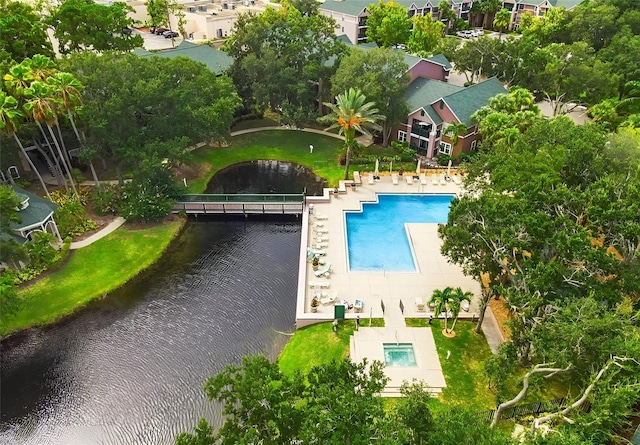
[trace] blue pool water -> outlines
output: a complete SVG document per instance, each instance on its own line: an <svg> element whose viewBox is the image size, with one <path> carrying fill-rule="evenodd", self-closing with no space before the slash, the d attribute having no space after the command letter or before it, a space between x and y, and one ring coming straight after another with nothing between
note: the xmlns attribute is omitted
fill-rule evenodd
<svg viewBox="0 0 640 445"><path fill-rule="evenodd" d="M410 343L393 344L385 343L383 344L384 358L386 366L404 367L417 366L413 345Z"/></svg>
<svg viewBox="0 0 640 445"><path fill-rule="evenodd" d="M415 272L417 269L405 225L407 223L446 223L450 204L455 195L436 195L378 194L378 202L363 203L363 208L361 212L345 212L349 267L351 271L374 271Z"/></svg>

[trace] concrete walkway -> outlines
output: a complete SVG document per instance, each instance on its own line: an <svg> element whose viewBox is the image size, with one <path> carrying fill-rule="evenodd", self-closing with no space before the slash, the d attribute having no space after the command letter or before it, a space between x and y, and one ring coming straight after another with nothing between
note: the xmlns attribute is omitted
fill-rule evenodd
<svg viewBox="0 0 640 445"><path fill-rule="evenodd" d="M505 340L499 327L496 319L490 307L486 307L485 317L482 326L482 330L484 334L488 344L494 354L497 354L500 345L505 342Z"/></svg>
<svg viewBox="0 0 640 445"><path fill-rule="evenodd" d="M111 233L124 224L126 220L121 217L117 217L110 223L105 227L89 237L83 240L76 242L72 242L70 246L72 250L81 248L85 247L94 242L102 238Z"/></svg>

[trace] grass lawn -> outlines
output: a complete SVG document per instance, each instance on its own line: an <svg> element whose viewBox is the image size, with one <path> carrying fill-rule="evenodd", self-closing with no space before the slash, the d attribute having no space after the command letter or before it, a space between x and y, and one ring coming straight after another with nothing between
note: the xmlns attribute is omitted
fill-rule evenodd
<svg viewBox="0 0 640 445"><path fill-rule="evenodd" d="M158 225L148 229L132 231L121 228L86 247L75 251L70 259L64 267L32 285L21 290L20 295L25 301L23 309L9 319L1 318L0 335L4 335L21 329L52 322L73 312L78 308L99 297L121 286L157 260L178 232L183 222L172 222Z"/></svg>
<svg viewBox="0 0 640 445"><path fill-rule="evenodd" d="M272 159L300 164L312 169L316 174L326 179L330 186L336 186L340 180L344 179L344 167L337 164L343 145L343 141L333 137L301 131L289 130L267 130L259 132L233 136L229 147L220 148L202 147L193 152L194 162L208 166L207 172L200 177L189 182L189 189L191 193L200 193L205 189L206 185L216 172L232 164L251 160ZM384 148L377 146L372 146L366 154L377 154L381 156L392 156L397 154L393 148ZM351 164L350 169L351 178L353 170L366 171L374 171L374 165L359 165ZM405 164L405 169L409 170L415 167L415 163ZM313 154L309 153L309 144L314 146ZM398 170L402 164L394 166L394 170Z"/></svg>
<svg viewBox="0 0 640 445"><path fill-rule="evenodd" d="M343 320L340 324L337 332L333 332L332 322L319 323L297 330L284 348L278 359L279 365L282 372L290 375L296 372L308 372L312 367L335 360L340 360L349 356L349 340L355 329L355 320ZM377 327L384 326L384 319L372 319L372 326ZM361 319L361 327L369 326L369 319Z"/></svg>
<svg viewBox="0 0 640 445"><path fill-rule="evenodd" d="M495 394L487 389L487 381L482 371L481 362L492 355L492 353L483 334L474 334L475 323L460 321L456 324L456 337L448 338L442 334L443 324L440 320L433 320L432 330L436 346L447 385L442 394L443 402L450 404L463 404L471 406L480 411L495 408ZM408 327L429 327L427 319L405 319ZM447 351L451 351L449 359L447 359Z"/></svg>

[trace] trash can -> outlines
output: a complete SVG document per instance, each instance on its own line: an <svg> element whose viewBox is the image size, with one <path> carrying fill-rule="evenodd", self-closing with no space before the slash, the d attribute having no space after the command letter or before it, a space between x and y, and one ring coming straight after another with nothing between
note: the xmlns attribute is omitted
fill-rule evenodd
<svg viewBox="0 0 640 445"><path fill-rule="evenodd" d="M334 319L344 319L345 317L345 305L340 304L334 306Z"/></svg>

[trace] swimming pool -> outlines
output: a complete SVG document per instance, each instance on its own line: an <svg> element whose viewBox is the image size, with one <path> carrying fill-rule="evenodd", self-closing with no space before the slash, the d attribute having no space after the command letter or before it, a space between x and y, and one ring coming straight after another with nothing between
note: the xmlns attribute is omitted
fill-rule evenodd
<svg viewBox="0 0 640 445"><path fill-rule="evenodd" d="M417 194L377 194L378 202L366 202L362 204L362 211L345 211L345 222L348 251L347 257L350 271L379 271L414 272L418 270L406 228L406 223L446 223L451 201L455 195L449 194L437 195Z"/></svg>

